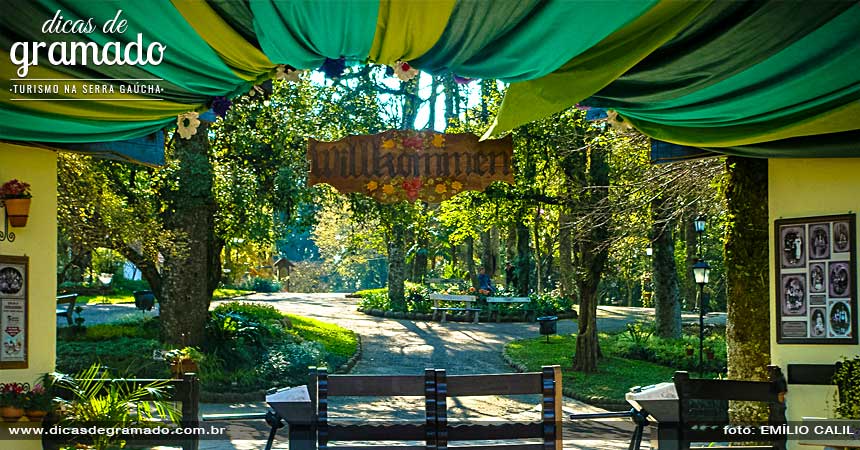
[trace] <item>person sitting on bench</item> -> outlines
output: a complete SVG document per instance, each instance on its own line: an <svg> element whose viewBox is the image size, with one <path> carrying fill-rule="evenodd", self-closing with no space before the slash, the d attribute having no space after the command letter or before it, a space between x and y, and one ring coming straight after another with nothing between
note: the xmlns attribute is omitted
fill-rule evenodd
<svg viewBox="0 0 860 450"><path fill-rule="evenodd" d="M488 294L491 295L495 292L490 276L486 272L485 268L481 267L477 278L478 282L478 287L479 291L487 291Z"/></svg>

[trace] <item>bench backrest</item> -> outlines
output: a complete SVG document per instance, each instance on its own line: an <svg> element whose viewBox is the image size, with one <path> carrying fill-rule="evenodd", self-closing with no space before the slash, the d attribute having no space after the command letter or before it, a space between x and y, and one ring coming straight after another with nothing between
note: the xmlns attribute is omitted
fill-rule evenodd
<svg viewBox="0 0 860 450"><path fill-rule="evenodd" d="M487 303L531 303L531 298L529 297L486 297Z"/></svg>
<svg viewBox="0 0 860 450"><path fill-rule="evenodd" d="M322 450L329 449L329 442L370 441L424 441L424 446L383 446L400 450L435 450L448 448L448 441L493 440L507 440L529 438L542 438L543 444L504 445L505 450L561 450L561 372L559 366L548 366L538 373L447 376L445 369L426 369L423 376L328 375L326 369L311 368L311 375L314 380L311 398L317 412L316 429L317 447ZM452 425L447 422L447 400L449 396L521 395L524 394L542 394L542 420L527 423L481 424L465 423ZM391 423L381 426L368 423L332 423L329 419L329 398L342 396L405 397L424 397L424 423L409 422ZM466 446L469 450L485 450L494 446Z"/></svg>
<svg viewBox="0 0 860 450"><path fill-rule="evenodd" d="M470 302L476 300L476 296L472 295L452 295L446 294L432 293L427 297L431 300L452 301L461 301Z"/></svg>
<svg viewBox="0 0 860 450"><path fill-rule="evenodd" d="M57 295L56 300L57 305L69 303L74 307L78 294L75 293L71 294Z"/></svg>
<svg viewBox="0 0 860 450"><path fill-rule="evenodd" d="M744 434L730 435L724 432L723 426L728 424L728 402L733 401L758 402L766 404L769 410L768 425L782 425L786 423L785 408L785 394L787 390L786 382L778 366L768 366L770 381L715 380L711 379L692 379L687 372L682 371L676 372L673 379L679 399L679 449L689 449L692 442L769 442L776 448L785 448L786 436L758 434Z"/></svg>

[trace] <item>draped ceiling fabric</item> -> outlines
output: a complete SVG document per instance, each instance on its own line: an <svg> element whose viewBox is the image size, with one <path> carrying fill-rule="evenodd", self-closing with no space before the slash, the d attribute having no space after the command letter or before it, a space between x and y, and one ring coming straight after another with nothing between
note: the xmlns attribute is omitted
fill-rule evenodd
<svg viewBox="0 0 860 450"><path fill-rule="evenodd" d="M390 65L401 59L426 72L473 78L495 78L511 83L495 122L486 137L499 136L520 125L549 116L577 104L616 110L643 133L659 140L723 153L764 157L832 157L860 155L860 4L853 1L807 1L555 0L127 0L0 0L0 139L54 143L110 142L137 139L174 124L179 113L208 110L214 96L235 97L274 75L277 64L314 70L330 59ZM167 46L159 65L50 65L43 49L39 65L31 66L27 79L162 79L160 93L106 97L97 101L14 101L10 90L19 78L10 57L15 42L134 42L141 33L144 47L155 41ZM93 18L96 29L90 34L42 34L41 28L58 10L69 20ZM120 10L129 27L123 34L104 34L100 26ZM64 94L57 95L67 100L85 99L82 93Z"/></svg>

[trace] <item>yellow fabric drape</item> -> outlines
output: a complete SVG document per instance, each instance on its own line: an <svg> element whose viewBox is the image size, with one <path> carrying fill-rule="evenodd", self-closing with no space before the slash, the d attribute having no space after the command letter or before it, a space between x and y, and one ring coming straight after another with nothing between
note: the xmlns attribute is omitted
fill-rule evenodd
<svg viewBox="0 0 860 450"><path fill-rule="evenodd" d="M194 29L232 70L239 77L247 81L257 81L266 77L275 65L258 49L248 42L217 14L205 1L197 0L170 0L177 10Z"/></svg>
<svg viewBox="0 0 860 450"><path fill-rule="evenodd" d="M416 59L423 55L433 47L441 36L445 29L454 7L456 0L380 0L380 6L375 35L369 55L369 60L378 64L393 65L397 60L410 61Z"/></svg>

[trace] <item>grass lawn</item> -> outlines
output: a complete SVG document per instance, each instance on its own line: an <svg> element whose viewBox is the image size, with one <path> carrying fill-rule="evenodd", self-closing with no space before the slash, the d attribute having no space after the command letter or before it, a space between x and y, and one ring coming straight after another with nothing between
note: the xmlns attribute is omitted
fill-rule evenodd
<svg viewBox="0 0 860 450"><path fill-rule="evenodd" d="M354 354L357 348L357 338L354 332L336 325L305 317L286 314L291 322L295 331L304 339L318 342L322 344L328 352L338 356L349 358ZM336 367L328 369L333 370L337 368Z"/></svg>
<svg viewBox="0 0 860 450"><path fill-rule="evenodd" d="M597 374L585 374L569 370L575 350L576 335L551 336L550 343L546 345L544 337L514 341L505 346L505 352L515 362L525 365L528 371L540 371L541 366L559 364L563 369L563 382L566 390L571 390L580 396L591 397L603 397L622 400L631 387L639 385L643 386L657 383L670 381L676 369L644 361L620 358L613 355L614 348L608 335L601 334L600 339L604 358L599 361Z"/></svg>
<svg viewBox="0 0 860 450"><path fill-rule="evenodd" d="M110 304L131 303L135 302L132 292L121 292L110 295L86 296L79 296L77 299L77 304ZM213 294L213 300L221 300L228 299L252 293L253 291L225 288L217 288Z"/></svg>

